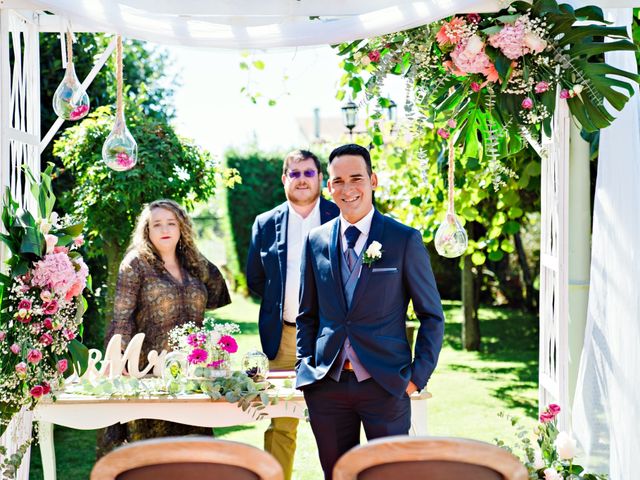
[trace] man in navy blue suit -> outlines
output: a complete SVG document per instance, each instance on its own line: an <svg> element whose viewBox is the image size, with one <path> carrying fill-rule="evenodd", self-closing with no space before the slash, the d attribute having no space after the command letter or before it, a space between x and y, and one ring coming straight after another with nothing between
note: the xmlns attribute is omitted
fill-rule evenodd
<svg viewBox="0 0 640 480"><path fill-rule="evenodd" d="M311 231L304 247L299 312L297 319L297 354L298 358L296 387L303 391L325 478L331 480L333 467L340 456L359 443L361 424L368 439L408 433L411 420L409 395L425 386L435 368L443 340L444 316L428 255L419 232L377 212L372 203L373 191L377 185L377 176L372 171L369 151L359 145L349 144L336 149L330 154L328 188L341 212L340 217ZM413 357L406 335L406 312L410 299L420 324Z"/></svg>
<svg viewBox="0 0 640 480"><path fill-rule="evenodd" d="M296 318L298 311L301 254L304 241L310 230L336 217L340 213L335 204L320 197L322 181L321 165L317 157L309 151L298 150L286 155L283 164L282 181L287 201L275 208L258 216L254 221L246 271L248 285L251 291L262 298L259 316L259 330L263 350L270 360L270 369L275 370L293 370L296 362ZM265 433L265 449L274 455L282 465L287 480L291 478L296 442L298 418L275 418Z"/></svg>

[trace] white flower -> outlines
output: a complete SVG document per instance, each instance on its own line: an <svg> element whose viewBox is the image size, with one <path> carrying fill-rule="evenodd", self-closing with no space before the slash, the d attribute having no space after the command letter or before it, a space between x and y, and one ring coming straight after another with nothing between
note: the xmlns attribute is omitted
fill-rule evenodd
<svg viewBox="0 0 640 480"><path fill-rule="evenodd" d="M546 465L543 458L542 457L542 453L537 447L534 452L534 458L533 467L537 470L543 469Z"/></svg>
<svg viewBox="0 0 640 480"><path fill-rule="evenodd" d="M46 248L46 252L47 254L52 253L57 243L58 239L58 237L54 235L49 234L45 234Z"/></svg>
<svg viewBox="0 0 640 480"><path fill-rule="evenodd" d="M367 56L365 54L360 61L362 65L366 67L367 66L371 63L371 59Z"/></svg>
<svg viewBox="0 0 640 480"><path fill-rule="evenodd" d="M370 266L376 261L382 257L382 246L378 241L373 241L369 246L365 252L363 256L363 263L364 263Z"/></svg>
<svg viewBox="0 0 640 480"><path fill-rule="evenodd" d="M43 235L44 235L48 234L52 226L53 225L44 219L42 219L40 223L40 230Z"/></svg>
<svg viewBox="0 0 640 480"><path fill-rule="evenodd" d="M220 333L216 331L212 331L210 334L210 339L212 344L216 344L220 341L221 335Z"/></svg>
<svg viewBox="0 0 640 480"><path fill-rule="evenodd" d="M558 471L553 468L548 468L544 470L544 480L563 480L561 475Z"/></svg>
<svg viewBox="0 0 640 480"><path fill-rule="evenodd" d="M584 87L582 85L578 84L579 85L574 85L572 89L575 95L580 95L583 90Z"/></svg>
<svg viewBox="0 0 640 480"><path fill-rule="evenodd" d="M567 460L571 459L575 457L577 452L576 442L567 432L561 431L558 435L556 439L554 444L556 448L558 454L561 459Z"/></svg>
<svg viewBox="0 0 640 480"><path fill-rule="evenodd" d="M465 48L465 51L470 54L475 55L481 52L484 47L484 43L480 37L476 33L468 38Z"/></svg>
<svg viewBox="0 0 640 480"><path fill-rule="evenodd" d="M540 53L547 47L547 42L541 38L536 34L532 32L527 32L524 37L524 43L532 52L536 53Z"/></svg>

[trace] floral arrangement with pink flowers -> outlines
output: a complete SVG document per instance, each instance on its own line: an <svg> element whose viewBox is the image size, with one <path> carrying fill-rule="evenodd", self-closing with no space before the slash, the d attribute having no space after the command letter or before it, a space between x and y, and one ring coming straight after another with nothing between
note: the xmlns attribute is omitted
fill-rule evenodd
<svg viewBox="0 0 640 480"><path fill-rule="evenodd" d="M517 418L502 414L500 416L508 418L513 426L517 428L520 442L515 450L509 447L502 441L497 441L498 445L514 453L522 453L523 461L529 473L529 479L548 480L564 480L568 479L583 480L601 480L608 479L607 475L586 472L584 468L574 461L578 453L576 442L569 432L558 430L557 418L561 411L561 407L556 404L549 404L539 416L539 423L534 427L535 442L532 442L526 428L520 424Z"/></svg>
<svg viewBox="0 0 640 480"><path fill-rule="evenodd" d="M382 142L381 135L376 135L377 121L384 118L382 111L390 102L381 94L385 78L391 74L407 78L407 98L404 107L417 135L426 128L435 128L443 139L451 138L455 146L462 147L466 157L493 160L508 156L523 148L523 139L537 138L541 128L549 136L557 99L567 103L572 115L586 131L592 132L609 125L614 118L605 107L605 101L619 111L634 92L634 85L640 78L637 74L614 68L603 61L603 53L636 49L625 28L607 25L600 7L589 6L576 9L566 4L557 4L555 0L535 0L531 3L519 1L496 13L457 15L414 29L339 45L335 47L343 58L344 73L338 98L348 95L369 106L370 117L373 121L372 142Z"/></svg>
<svg viewBox="0 0 640 480"><path fill-rule="evenodd" d="M21 207L12 197L9 190L5 194L2 211L2 220L6 234L0 234L0 238L12 253L8 261L9 271L7 275L0 275L0 435L4 432L12 417L23 408L32 408L43 396L50 395L74 369L86 367L87 349L77 340L82 332L82 315L85 303L82 294L89 280L89 271L77 249L84 243L82 233L83 223L74 222L70 217L59 218L53 210L55 199L51 189L51 166L41 176L41 181L37 182L30 171L25 170L25 175L31 184L31 192L37 203L38 209L36 216Z"/></svg>
<svg viewBox="0 0 640 480"><path fill-rule="evenodd" d="M211 377L211 370L226 371L230 369L230 356L238 351L238 345L234 335L239 334L240 330L237 324L229 323L216 323L213 318L209 318L204 321L202 326L197 326L193 321L173 328L169 333L169 345L175 351L186 353L188 364L194 368L190 369L196 377Z"/></svg>

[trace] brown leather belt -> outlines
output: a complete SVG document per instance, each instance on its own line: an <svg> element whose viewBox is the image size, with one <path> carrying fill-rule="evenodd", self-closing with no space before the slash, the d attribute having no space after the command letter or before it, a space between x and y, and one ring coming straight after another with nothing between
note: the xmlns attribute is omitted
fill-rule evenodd
<svg viewBox="0 0 640 480"><path fill-rule="evenodd" d="M295 322L291 322L284 320L283 319L283 324L287 326L296 327L296 323Z"/></svg>
<svg viewBox="0 0 640 480"><path fill-rule="evenodd" d="M346 359L343 365L342 370L345 371L354 371L354 369L352 363L351 364L350 360Z"/></svg>

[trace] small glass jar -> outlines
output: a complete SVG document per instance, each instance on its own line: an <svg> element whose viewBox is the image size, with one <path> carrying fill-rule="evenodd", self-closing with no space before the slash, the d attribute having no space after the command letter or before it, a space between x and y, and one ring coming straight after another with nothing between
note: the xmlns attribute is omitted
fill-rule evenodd
<svg viewBox="0 0 640 480"><path fill-rule="evenodd" d="M248 351L243 357L242 362L242 370L251 378L256 382L261 382L266 380L269 373L269 361L267 356L263 352L256 350Z"/></svg>

